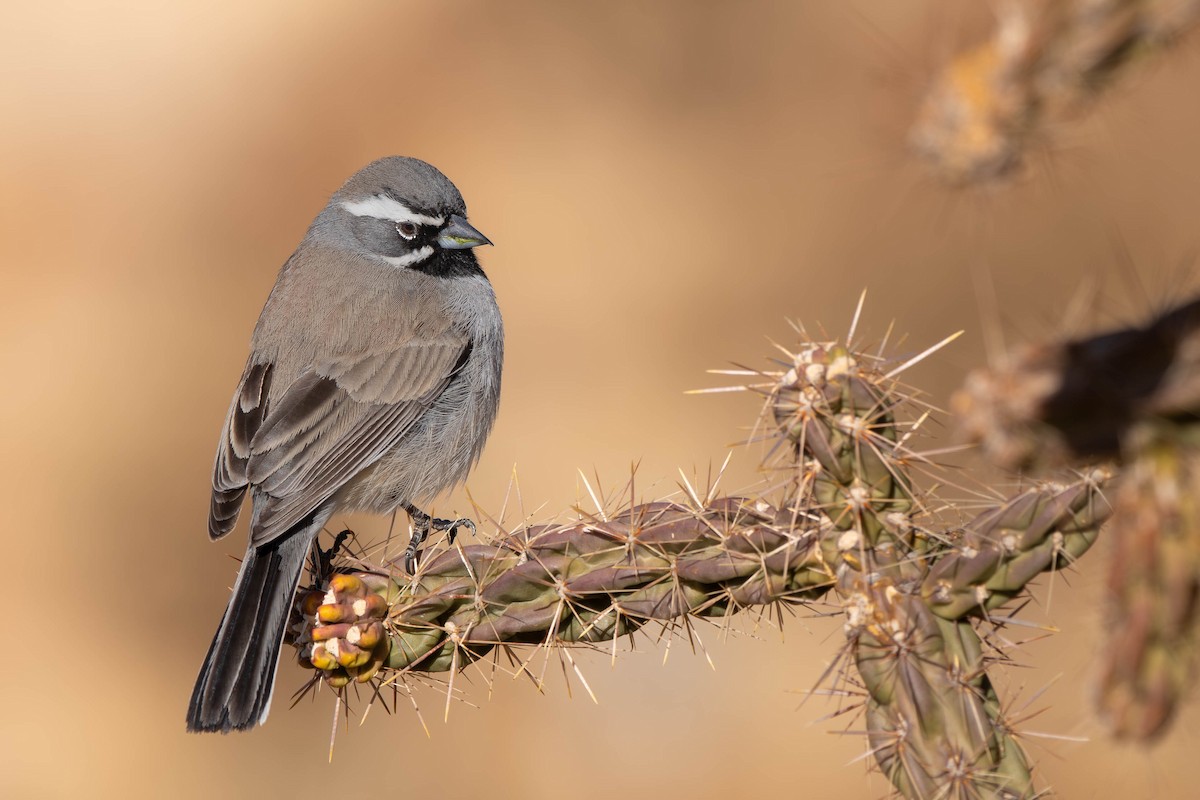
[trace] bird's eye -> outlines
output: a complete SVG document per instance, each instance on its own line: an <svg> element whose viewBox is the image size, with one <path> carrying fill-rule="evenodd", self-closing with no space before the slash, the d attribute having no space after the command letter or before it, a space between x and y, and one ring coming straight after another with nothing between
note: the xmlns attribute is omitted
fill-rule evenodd
<svg viewBox="0 0 1200 800"><path fill-rule="evenodd" d="M396 223L396 231L405 240L411 240L415 238L418 232L418 227L415 223L406 221L401 221Z"/></svg>

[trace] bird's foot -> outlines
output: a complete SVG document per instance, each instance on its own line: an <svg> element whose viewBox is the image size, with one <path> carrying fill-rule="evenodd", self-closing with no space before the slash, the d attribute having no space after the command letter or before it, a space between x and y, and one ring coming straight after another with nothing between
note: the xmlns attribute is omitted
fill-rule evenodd
<svg viewBox="0 0 1200 800"><path fill-rule="evenodd" d="M313 542L314 554L314 570L318 586L324 584L333 574L333 563L345 540L354 536L354 532L347 528L335 536L333 544L327 549L322 549L317 541Z"/></svg>
<svg viewBox="0 0 1200 800"><path fill-rule="evenodd" d="M458 528L462 527L470 530L473 535L476 531L475 523L471 519L461 518L452 520L432 517L409 503L404 508L412 520L412 532L410 542L405 552L404 562L406 571L410 574L415 574L417 565L417 557L419 548L432 530L447 532L450 544L454 542L457 534Z"/></svg>

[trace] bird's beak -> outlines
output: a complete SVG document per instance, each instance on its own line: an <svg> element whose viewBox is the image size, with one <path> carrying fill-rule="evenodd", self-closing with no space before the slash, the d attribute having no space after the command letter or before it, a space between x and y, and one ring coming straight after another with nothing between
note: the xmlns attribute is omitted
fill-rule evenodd
<svg viewBox="0 0 1200 800"><path fill-rule="evenodd" d="M441 232L438 238L438 243L442 249L467 249L482 245L491 245L492 243L487 237L475 228L464 218L458 215L452 215L448 224Z"/></svg>

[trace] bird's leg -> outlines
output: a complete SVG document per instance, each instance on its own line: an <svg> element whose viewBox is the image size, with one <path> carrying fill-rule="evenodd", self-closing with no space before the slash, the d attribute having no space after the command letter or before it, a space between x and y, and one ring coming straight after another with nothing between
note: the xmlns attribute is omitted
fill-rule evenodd
<svg viewBox="0 0 1200 800"><path fill-rule="evenodd" d="M323 584L333 573L333 561L343 544L344 540L354 535L352 531L348 528L337 534L331 547L324 551L315 539L313 545L315 552L314 556L316 577L319 585Z"/></svg>
<svg viewBox="0 0 1200 800"><path fill-rule="evenodd" d="M409 515L412 521L412 533L410 542L405 552L405 569L410 574L415 574L418 549L428 535L431 530L443 531L448 532L450 544L454 542L459 527L464 527L475 533L476 527L472 520L465 518L451 520L432 517L411 504L406 504L402 507Z"/></svg>

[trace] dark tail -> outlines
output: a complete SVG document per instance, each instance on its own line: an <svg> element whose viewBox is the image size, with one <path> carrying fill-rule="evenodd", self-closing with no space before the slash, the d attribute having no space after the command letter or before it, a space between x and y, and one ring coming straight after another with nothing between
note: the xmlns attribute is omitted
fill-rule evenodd
<svg viewBox="0 0 1200 800"><path fill-rule="evenodd" d="M310 518L287 534L260 547L250 546L240 569L232 597L200 671L188 708L187 729L192 732L246 730L264 721L268 714L273 693L277 661L299 580L312 543L323 522Z"/></svg>

